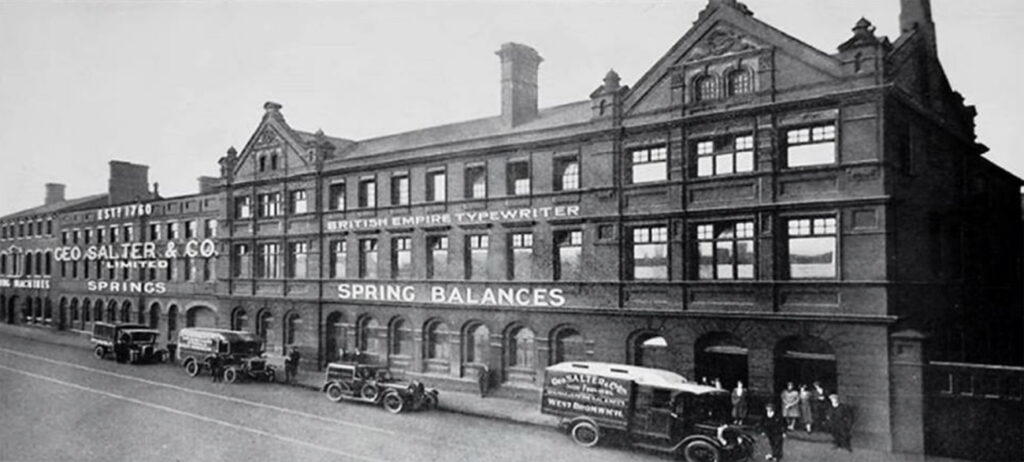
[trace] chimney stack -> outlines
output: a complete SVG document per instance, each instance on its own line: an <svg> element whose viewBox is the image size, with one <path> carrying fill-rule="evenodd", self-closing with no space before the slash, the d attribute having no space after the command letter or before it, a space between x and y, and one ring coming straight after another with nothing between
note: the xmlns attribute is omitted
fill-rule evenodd
<svg viewBox="0 0 1024 462"><path fill-rule="evenodd" d="M58 183L45 183L45 205L49 205L65 201L65 195L66 185Z"/></svg>
<svg viewBox="0 0 1024 462"><path fill-rule="evenodd" d="M199 194L205 194L213 192L218 186L219 178L207 176L199 176L198 179Z"/></svg>
<svg viewBox="0 0 1024 462"><path fill-rule="evenodd" d="M534 49L525 45L510 42L502 45L500 50L495 53L500 57L502 70L501 83L501 114L506 126L513 127L523 124L537 117L538 111L538 99L537 78L539 65L543 60Z"/></svg>
<svg viewBox="0 0 1024 462"><path fill-rule="evenodd" d="M907 34L916 30L919 33L924 35L924 40L927 42L933 53L936 51L935 25L933 21L930 0L901 0L900 22L901 34Z"/></svg>
<svg viewBox="0 0 1024 462"><path fill-rule="evenodd" d="M148 166L121 161L109 161L110 173L108 184L108 200L111 205L126 203L141 200L148 200L150 196L148 177Z"/></svg>

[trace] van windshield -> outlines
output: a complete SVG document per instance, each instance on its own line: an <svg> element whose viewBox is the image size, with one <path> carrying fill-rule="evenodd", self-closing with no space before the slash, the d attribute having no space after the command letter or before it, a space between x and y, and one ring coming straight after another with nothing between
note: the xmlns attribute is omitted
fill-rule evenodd
<svg viewBox="0 0 1024 462"><path fill-rule="evenodd" d="M240 341L232 343L231 350L232 354L236 354L248 356L258 356L262 351L262 342L254 341Z"/></svg>
<svg viewBox="0 0 1024 462"><path fill-rule="evenodd" d="M696 423L725 423L729 421L731 409L730 397L725 393L717 394L697 395L691 395L686 397L684 402L685 406L686 420Z"/></svg>
<svg viewBox="0 0 1024 462"><path fill-rule="evenodd" d="M150 332L135 332L131 333L131 343L138 343L142 344L149 343L154 343L156 339L157 334Z"/></svg>

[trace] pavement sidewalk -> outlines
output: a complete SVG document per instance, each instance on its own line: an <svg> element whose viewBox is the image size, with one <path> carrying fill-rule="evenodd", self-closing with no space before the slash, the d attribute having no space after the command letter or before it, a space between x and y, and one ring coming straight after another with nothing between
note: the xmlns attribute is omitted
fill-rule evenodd
<svg viewBox="0 0 1024 462"><path fill-rule="evenodd" d="M539 413L540 403L492 397L482 398L474 394L444 390L442 388L439 399L439 410L454 413L537 426L556 427L559 419ZM786 440L786 460L790 462L846 461L853 462L956 462L952 459L880 452L857 448L853 453L840 450L834 450L830 444L811 439L794 437ZM0 324L0 335L28 338L32 340L80 348L91 348L88 335L81 332L57 331L45 328ZM323 372L304 370L299 371L296 378L290 385L320 392L324 379ZM268 360L279 372L277 381L284 382L284 356L268 354ZM760 437L754 460L762 459L769 447ZM566 444L573 444L567 439Z"/></svg>

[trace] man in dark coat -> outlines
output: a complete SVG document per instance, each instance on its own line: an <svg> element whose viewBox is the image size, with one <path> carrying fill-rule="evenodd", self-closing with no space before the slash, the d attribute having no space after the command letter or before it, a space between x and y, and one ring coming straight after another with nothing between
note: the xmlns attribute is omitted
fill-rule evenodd
<svg viewBox="0 0 1024 462"><path fill-rule="evenodd" d="M296 347L292 347L286 359L286 381L291 382L295 379L301 358L301 354Z"/></svg>
<svg viewBox="0 0 1024 462"><path fill-rule="evenodd" d="M788 426L786 420L776 412L775 405L770 403L766 405L766 414L762 424L764 433L768 439L771 449L771 453L766 456L766 459L772 461L781 461L784 454L783 447L785 436Z"/></svg>
<svg viewBox="0 0 1024 462"><path fill-rule="evenodd" d="M831 394L829 397L830 402L826 412L826 422L833 437L834 447L845 449L852 452L851 439L851 433L853 421L853 412L851 407L845 404L841 403L837 394Z"/></svg>
<svg viewBox="0 0 1024 462"><path fill-rule="evenodd" d="M206 362L211 371L211 377L213 382L217 382L221 380L222 371L220 358L216 355L210 355L206 357Z"/></svg>

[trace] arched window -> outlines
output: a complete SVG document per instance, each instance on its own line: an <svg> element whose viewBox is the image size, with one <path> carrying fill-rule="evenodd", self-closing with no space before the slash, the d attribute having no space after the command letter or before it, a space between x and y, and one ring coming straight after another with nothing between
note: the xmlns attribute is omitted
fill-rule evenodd
<svg viewBox="0 0 1024 462"><path fill-rule="evenodd" d="M748 385L748 349L740 339L727 332L710 332L698 338L694 345L695 380L703 381L713 384L716 379L727 389L733 389L739 380Z"/></svg>
<svg viewBox="0 0 1024 462"><path fill-rule="evenodd" d="M632 346L633 356L633 364L640 366L671 370L671 365L669 364L668 343L665 337L652 333L647 333L636 336Z"/></svg>
<svg viewBox="0 0 1024 462"><path fill-rule="evenodd" d="M36 275L44 275L43 266L43 253L38 251L35 255L35 271Z"/></svg>
<svg viewBox="0 0 1024 462"><path fill-rule="evenodd" d="M100 300L96 300L94 307L94 315L93 317L95 322L102 322L104 319L104 303Z"/></svg>
<svg viewBox="0 0 1024 462"><path fill-rule="evenodd" d="M117 304L115 300L110 300L107 305L106 314L106 319L112 323L117 322L118 316Z"/></svg>
<svg viewBox="0 0 1024 462"><path fill-rule="evenodd" d="M7 255L5 254L0 254L0 274L7 274Z"/></svg>
<svg viewBox="0 0 1024 462"><path fill-rule="evenodd" d="M430 322L424 332L425 337L424 342L426 350L426 357L430 360L440 360L447 361L450 357L450 342L449 337L450 333L447 324L439 320L435 320Z"/></svg>
<svg viewBox="0 0 1024 462"><path fill-rule="evenodd" d="M402 318L397 318L392 322L390 335L391 341L391 347L390 354L398 356L411 356L413 349L413 339L412 330L407 321Z"/></svg>
<svg viewBox="0 0 1024 462"><path fill-rule="evenodd" d="M52 273L52 256L51 252L46 252L45 257L45 275L51 275Z"/></svg>
<svg viewBox="0 0 1024 462"><path fill-rule="evenodd" d="M160 309L160 305L157 303L153 303L150 308L149 317L149 324L150 328L155 329L159 326Z"/></svg>
<svg viewBox="0 0 1024 462"><path fill-rule="evenodd" d="M121 322L126 323L131 322L131 304L129 301L125 301L122 305L120 314L120 318Z"/></svg>
<svg viewBox="0 0 1024 462"><path fill-rule="evenodd" d="M465 346L465 363L487 364L489 350L490 334L489 330L484 324L479 323L470 325L466 330L464 342Z"/></svg>
<svg viewBox="0 0 1024 462"><path fill-rule="evenodd" d="M33 275L33 262L31 253L27 253L24 257L24 275Z"/></svg>
<svg viewBox="0 0 1024 462"><path fill-rule="evenodd" d="M178 307L175 305L171 305L168 310L167 329L167 338L170 343L176 340L177 327L178 323Z"/></svg>
<svg viewBox="0 0 1024 462"><path fill-rule="evenodd" d="M245 309L241 307L236 307L232 313L231 318L231 330L243 331L248 329L248 317Z"/></svg>
<svg viewBox="0 0 1024 462"><path fill-rule="evenodd" d="M146 323L146 310L144 305L140 305L137 311L137 323L141 325L145 325Z"/></svg>
<svg viewBox="0 0 1024 462"><path fill-rule="evenodd" d="M283 337L285 346L290 346L295 344L297 339L296 334L298 327L301 323L301 318L298 313L293 312L286 315L284 321L284 328Z"/></svg>
<svg viewBox="0 0 1024 462"><path fill-rule="evenodd" d="M74 328L74 324L79 322L80 320L78 303L77 299L74 299L71 304L70 309L70 319ZM62 306L66 301L67 300L62 300Z"/></svg>
<svg viewBox="0 0 1024 462"><path fill-rule="evenodd" d="M256 331L257 335L261 337L265 340L267 340L267 335L272 329L272 325L273 319L272 315L269 311L263 310L259 315L257 321Z"/></svg>
<svg viewBox="0 0 1024 462"><path fill-rule="evenodd" d="M695 101L703 101L717 99L719 96L719 88L718 79L712 75L704 75L696 79L694 83L694 97Z"/></svg>
<svg viewBox="0 0 1024 462"><path fill-rule="evenodd" d="M575 328L569 327L565 327L557 330L553 336L552 363L553 364L569 361L587 360L585 341L583 337Z"/></svg>
<svg viewBox="0 0 1024 462"><path fill-rule="evenodd" d="M752 79L749 71L745 68L740 68L733 70L727 74L727 91L730 96L749 93L753 91Z"/></svg>
<svg viewBox="0 0 1024 462"><path fill-rule="evenodd" d="M82 306L82 314L83 328L85 323L91 322L92 314L91 309L92 311L91 301L88 299L84 299Z"/></svg>
<svg viewBox="0 0 1024 462"><path fill-rule="evenodd" d="M358 341L358 348L366 355L376 358L380 358L386 355L387 344L386 343L386 333L378 321L372 317L367 316L361 319L357 333Z"/></svg>
<svg viewBox="0 0 1024 462"><path fill-rule="evenodd" d="M335 311L329 314L326 319L326 349L325 354L329 359L337 361L343 360L343 356L348 352L344 351L347 347L347 333L344 321L344 315L340 312Z"/></svg>
<svg viewBox="0 0 1024 462"><path fill-rule="evenodd" d="M535 356L535 335L533 331L525 327L517 327L510 331L508 342L508 358L510 367L526 369L530 369L534 368L536 363Z"/></svg>

